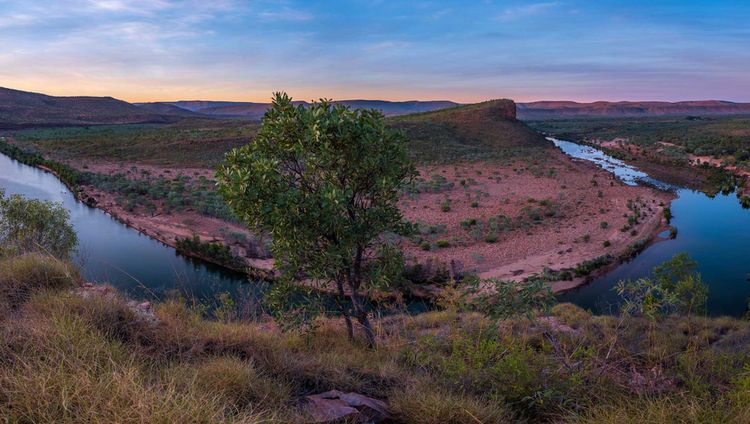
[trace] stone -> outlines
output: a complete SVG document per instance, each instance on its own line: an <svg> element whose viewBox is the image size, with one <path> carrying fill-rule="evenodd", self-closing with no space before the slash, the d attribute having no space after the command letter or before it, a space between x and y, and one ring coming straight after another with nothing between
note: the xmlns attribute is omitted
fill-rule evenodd
<svg viewBox="0 0 750 424"><path fill-rule="evenodd" d="M356 393L346 393L336 390L333 390L319 394L306 396L308 402L307 411L307 415L309 419L308 423L332 423L341 421L363 423L381 423L387 421L390 417L387 406L384 402Z"/></svg>

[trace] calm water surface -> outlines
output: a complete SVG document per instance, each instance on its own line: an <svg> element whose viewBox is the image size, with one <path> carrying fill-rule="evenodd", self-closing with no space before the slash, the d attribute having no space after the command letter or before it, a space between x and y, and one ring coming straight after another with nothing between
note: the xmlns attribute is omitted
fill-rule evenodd
<svg viewBox="0 0 750 424"><path fill-rule="evenodd" d="M74 261L81 264L85 277L90 281L108 283L136 298L162 298L166 292L176 290L205 302L212 302L218 292L227 292L235 296L245 296L259 288L259 284L241 284L248 282L246 276L179 255L174 249L150 238L120 223L101 210L88 207L76 201L72 193L53 175L18 162L0 153L0 188L4 188L7 194L20 194L27 197L59 202L70 212L71 221L79 237L79 250Z"/></svg>
<svg viewBox="0 0 750 424"><path fill-rule="evenodd" d="M591 161L616 175L628 184L645 183L676 191L679 197L672 203L673 218L672 223L678 230L678 238L654 244L634 259L588 284L563 295L559 298L602 313L616 311L617 295L611 290L618 281L649 276L652 268L680 252L686 252L700 263L699 270L709 287L708 311L714 315L741 315L747 309L750 287L750 210L742 209L735 195L721 195L711 198L700 192L673 187L653 179L646 174L593 148L562 140L551 139L558 147L571 156ZM204 301L212 301L220 291L247 298L262 288L258 283L248 284L244 275L181 256L173 249L121 224L99 209L91 208L76 201L72 193L53 175L20 163L0 154L0 186L9 194L17 193L28 197L59 202L70 211L72 223L79 237L79 251L75 260L81 264L86 278L91 281L109 283L133 297L144 298L161 298L168 291L177 290Z"/></svg>
<svg viewBox="0 0 750 424"><path fill-rule="evenodd" d="M746 311L750 294L750 210L742 208L735 194L719 195L712 198L703 193L671 186L653 179L644 173L596 149L567 141L551 139L562 151L571 156L591 161L616 175L628 184L645 183L675 190L679 197L672 202L671 209L674 216L670 223L678 229L677 239L659 242L648 248L634 259L586 285L560 296L560 300L572 302L596 312L610 313L616 311L617 296L612 290L618 281L649 276L653 267L669 259L677 253L686 252L699 263L699 271L709 288L708 310L711 315L741 315Z"/></svg>

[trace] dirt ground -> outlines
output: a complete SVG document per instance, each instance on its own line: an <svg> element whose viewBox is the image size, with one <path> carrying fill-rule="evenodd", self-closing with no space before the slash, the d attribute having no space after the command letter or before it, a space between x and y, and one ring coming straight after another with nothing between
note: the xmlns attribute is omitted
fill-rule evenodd
<svg viewBox="0 0 750 424"><path fill-rule="evenodd" d="M664 229L662 210L674 196L651 188L625 186L608 173L587 162L572 159L554 149L550 149L547 157L519 160L420 167L420 180L403 196L400 206L406 220L419 224L421 235L412 240L403 240L401 244L409 261L423 263L430 260L454 265L464 272L477 272L481 277L520 280L546 268L556 269L569 268L608 253L616 255L625 250L629 244ZM256 268L269 269L273 266L273 259L257 259L245 245L229 239L228 234L241 232L252 238L251 234L240 225L201 215L190 210L168 214L140 210L128 211L116 203L116 195L90 187L84 187L85 195L95 198L98 207L145 234L173 246L177 238L198 234L202 240L220 241L230 245L235 253ZM183 175L212 177L214 171L209 169L179 169L137 165L138 171L132 173L134 179L145 169L155 176L162 175L173 177ZM127 173L131 164L89 163L86 170L105 173ZM628 226L628 216L640 209L639 223ZM552 285L559 289L571 288L571 282Z"/></svg>
<svg viewBox="0 0 750 424"><path fill-rule="evenodd" d="M401 207L406 219L432 229L434 233L424 231L423 242L405 243L406 255L413 261L422 262L435 258L445 262L456 261L463 270L477 272L481 277L519 280L541 271L546 267L553 269L571 268L582 262L609 253L615 256L624 251L630 243L664 230L663 210L675 196L651 188L626 186L604 171L587 162L572 159L555 150L535 170L522 163L478 163L422 168L421 177L430 181L436 174L446 179L440 191L423 193L404 199ZM502 215L517 223L503 230L492 230L490 220ZM637 205L641 216L638 223L624 231L633 212L628 206ZM541 214L534 215L534 210L542 210ZM569 284L558 287L570 288Z"/></svg>

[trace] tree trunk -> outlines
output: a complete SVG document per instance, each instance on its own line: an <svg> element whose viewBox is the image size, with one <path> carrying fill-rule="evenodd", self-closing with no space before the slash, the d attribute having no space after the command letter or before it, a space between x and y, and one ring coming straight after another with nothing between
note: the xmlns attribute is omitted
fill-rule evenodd
<svg viewBox="0 0 750 424"><path fill-rule="evenodd" d="M356 250L353 267L347 274L348 277L347 281L351 292L350 295L354 315L364 330L368 346L371 348L375 347L375 334L369 319L368 314L359 296L358 291L361 286L361 275L363 255L363 248L359 247Z"/></svg>
<svg viewBox="0 0 750 424"><path fill-rule="evenodd" d="M342 304L338 301L337 303L339 307L343 316L344 316L347 328L347 335L350 342L354 341L353 323L352 323L350 307ZM338 290L339 298L345 300L346 298L342 278L344 277L340 276L336 278L336 283Z"/></svg>
<svg viewBox="0 0 750 424"><path fill-rule="evenodd" d="M374 331L370 322L366 311L362 311L361 315L357 317L360 324L364 329L367 342L369 348L374 348L376 343Z"/></svg>

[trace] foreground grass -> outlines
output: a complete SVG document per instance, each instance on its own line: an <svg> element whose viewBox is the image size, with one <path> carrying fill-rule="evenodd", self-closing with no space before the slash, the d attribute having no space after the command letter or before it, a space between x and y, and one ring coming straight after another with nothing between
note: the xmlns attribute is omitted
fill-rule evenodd
<svg viewBox="0 0 750 424"><path fill-rule="evenodd" d="M346 341L344 325L336 320L321 320L311 332L279 332L271 322L223 322L205 319L199 312L176 300L154 305L154 318L135 312L119 294L85 297L73 290L81 281L71 266L46 257L28 255L0 260L0 296L4 305L0 319L0 417L11 422L304 422L304 396L333 389L356 392L387 401L396 422L417 423L587 422L746 422L750 414L750 325L745 321L727 318L669 318L656 322L632 318L595 316L566 303L552 309L550 318L520 318L497 323L481 315L448 311L379 319L376 324L380 344L373 350Z"/></svg>

